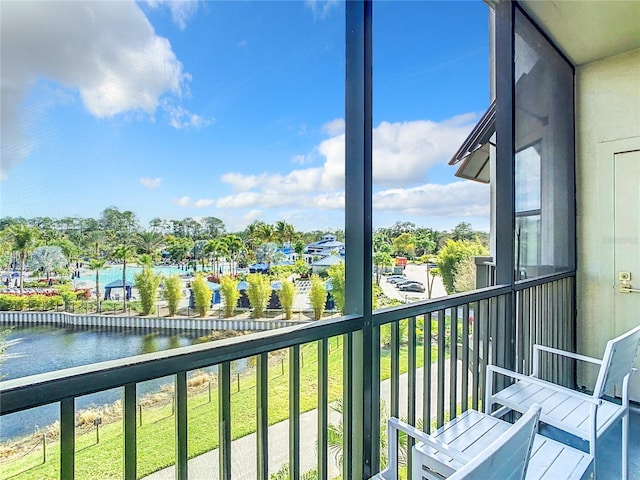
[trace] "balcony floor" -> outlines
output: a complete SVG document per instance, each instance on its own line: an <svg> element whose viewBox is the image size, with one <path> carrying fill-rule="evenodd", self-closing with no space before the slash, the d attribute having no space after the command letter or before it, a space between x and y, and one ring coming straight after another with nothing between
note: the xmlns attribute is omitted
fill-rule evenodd
<svg viewBox="0 0 640 480"><path fill-rule="evenodd" d="M621 480L621 472L620 450L621 446L621 423L619 422L603 436L598 445L599 450L598 455L597 468L598 480ZM640 405L636 404L631 407L629 434L628 467L628 480L640 480ZM542 427L540 433L588 452L588 444L574 437L562 433L549 427Z"/></svg>

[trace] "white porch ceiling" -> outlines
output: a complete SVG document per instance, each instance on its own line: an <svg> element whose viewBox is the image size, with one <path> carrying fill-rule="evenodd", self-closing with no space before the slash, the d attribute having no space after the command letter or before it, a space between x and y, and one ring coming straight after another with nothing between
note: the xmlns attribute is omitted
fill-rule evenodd
<svg viewBox="0 0 640 480"><path fill-rule="evenodd" d="M640 48L640 0L522 0L520 4L575 65L581 65L639 48Z"/></svg>

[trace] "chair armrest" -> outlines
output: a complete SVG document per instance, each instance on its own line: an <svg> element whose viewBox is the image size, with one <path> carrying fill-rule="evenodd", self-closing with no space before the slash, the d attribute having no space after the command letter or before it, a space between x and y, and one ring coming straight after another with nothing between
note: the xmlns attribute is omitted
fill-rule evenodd
<svg viewBox="0 0 640 480"><path fill-rule="evenodd" d="M542 345L536 344L533 346L535 355L536 350L540 350L579 360L592 363L599 365L602 365L602 360L595 358L570 352Z"/></svg>
<svg viewBox="0 0 640 480"><path fill-rule="evenodd" d="M539 352L543 351L566 357L599 365L602 365L602 360L558 349L538 344L534 344L533 349L532 368L533 372L532 373L534 377L539 377L539 358L540 360Z"/></svg>
<svg viewBox="0 0 640 480"><path fill-rule="evenodd" d="M402 421L394 417L388 419L387 437L388 459L388 467L374 476L370 480L398 480L398 437L397 433L400 431L408 435L421 442L433 447L460 462L465 464L470 459L460 452L450 447L446 444L438 441L429 435Z"/></svg>
<svg viewBox="0 0 640 480"><path fill-rule="evenodd" d="M395 430L401 431L417 440L418 441L443 453L462 463L467 463L471 458L458 450L422 431L392 416L388 421L388 434L390 439Z"/></svg>
<svg viewBox="0 0 640 480"><path fill-rule="evenodd" d="M597 406L601 404L601 400L592 396L584 394L556 384L532 376L528 376L493 365L487 365L486 375L489 375L494 372L507 377L528 382L537 385L547 388L551 388L582 401L585 401ZM486 392L488 395L493 396L493 392Z"/></svg>

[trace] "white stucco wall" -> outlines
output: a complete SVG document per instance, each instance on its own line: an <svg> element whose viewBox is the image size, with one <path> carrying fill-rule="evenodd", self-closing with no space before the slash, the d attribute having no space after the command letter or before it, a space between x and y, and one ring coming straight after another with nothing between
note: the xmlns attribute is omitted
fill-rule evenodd
<svg viewBox="0 0 640 480"><path fill-rule="evenodd" d="M579 67L576 71L576 151L578 276L577 282L578 352L598 357L602 355L606 341L615 335L612 316L614 296L614 283L611 217L612 202L605 201L609 198L601 178L611 176L611 161L601 157L602 143L635 137L640 139L640 49ZM587 380L581 373L578 381Z"/></svg>

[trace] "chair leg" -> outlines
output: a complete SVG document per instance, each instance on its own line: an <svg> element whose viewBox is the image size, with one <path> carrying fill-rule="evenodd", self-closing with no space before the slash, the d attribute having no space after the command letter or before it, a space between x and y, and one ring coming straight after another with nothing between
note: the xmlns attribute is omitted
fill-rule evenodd
<svg viewBox="0 0 640 480"><path fill-rule="evenodd" d="M622 418L622 460L622 480L628 480L628 444L629 416L628 411Z"/></svg>
<svg viewBox="0 0 640 480"><path fill-rule="evenodd" d="M589 452L593 457L593 473L592 480L596 480L597 478L597 465L596 448L597 436L596 438L592 438L589 443Z"/></svg>
<svg viewBox="0 0 640 480"><path fill-rule="evenodd" d="M486 375L485 389L483 399L483 412L491 416L493 403L492 399L493 391L493 372L487 372Z"/></svg>

